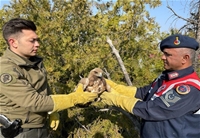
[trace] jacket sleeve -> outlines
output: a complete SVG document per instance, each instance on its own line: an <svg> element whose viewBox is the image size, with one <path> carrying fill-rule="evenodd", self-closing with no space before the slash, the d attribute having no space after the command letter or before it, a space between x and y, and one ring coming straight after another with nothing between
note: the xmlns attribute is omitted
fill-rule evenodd
<svg viewBox="0 0 200 138"><path fill-rule="evenodd" d="M154 99L155 100L143 101L138 101L132 110L134 114L146 120L151 120L155 121L171 119L174 118L179 117L185 114L194 114L199 108L200 110L200 94L199 90L192 86L190 86L190 92L187 94L180 94L174 89L169 90L168 92L161 96Z"/></svg>
<svg viewBox="0 0 200 138"><path fill-rule="evenodd" d="M137 88L137 91L135 97L139 99L144 99L145 97L148 93L151 87L151 85L148 85L143 87Z"/></svg>

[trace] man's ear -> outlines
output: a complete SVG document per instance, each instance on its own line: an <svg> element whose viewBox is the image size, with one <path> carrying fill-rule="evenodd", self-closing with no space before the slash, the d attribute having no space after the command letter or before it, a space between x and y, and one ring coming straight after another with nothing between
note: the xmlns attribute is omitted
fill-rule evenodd
<svg viewBox="0 0 200 138"><path fill-rule="evenodd" d="M183 58L183 63L186 63L190 58L190 56L188 55L184 55Z"/></svg>
<svg viewBox="0 0 200 138"><path fill-rule="evenodd" d="M8 42L10 47L17 48L18 44L17 40L14 38L9 38Z"/></svg>

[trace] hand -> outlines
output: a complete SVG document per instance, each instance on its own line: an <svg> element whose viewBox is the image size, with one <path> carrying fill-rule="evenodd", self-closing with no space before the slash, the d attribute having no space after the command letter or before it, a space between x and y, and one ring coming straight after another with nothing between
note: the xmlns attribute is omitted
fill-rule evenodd
<svg viewBox="0 0 200 138"><path fill-rule="evenodd" d="M97 93L85 92L83 90L83 84L81 84L79 83L77 88L76 91L66 95L65 94L57 95L51 95L51 97L54 103L54 107L53 111L50 112L60 111L74 106L78 104L85 104L89 102L93 102L97 97L98 99L98 95Z"/></svg>
<svg viewBox="0 0 200 138"><path fill-rule="evenodd" d="M117 93L116 92L114 89L111 89L111 92L106 92L102 93L100 97L102 102L109 105L114 105L118 107L120 107L126 111L131 112L129 113L133 113L133 109L135 105L139 99L137 99L134 97L131 98L123 95L121 95Z"/></svg>
<svg viewBox="0 0 200 138"><path fill-rule="evenodd" d="M84 104L95 101L96 98L98 98L98 94L97 93L93 93L89 92L83 90L83 84L79 83L77 88L75 92L74 91L74 95L76 95L79 100L76 101L75 105L78 104Z"/></svg>
<svg viewBox="0 0 200 138"><path fill-rule="evenodd" d="M60 119L60 115L56 112L55 112L49 115L50 125L50 126L53 130L57 130L57 129L59 125Z"/></svg>
<svg viewBox="0 0 200 138"><path fill-rule="evenodd" d="M118 94L123 94L121 95L127 96L132 98L133 96L134 98L137 91L137 88L133 86L127 86L118 84L110 80L106 79L106 83L110 85L111 87L111 88L115 89Z"/></svg>

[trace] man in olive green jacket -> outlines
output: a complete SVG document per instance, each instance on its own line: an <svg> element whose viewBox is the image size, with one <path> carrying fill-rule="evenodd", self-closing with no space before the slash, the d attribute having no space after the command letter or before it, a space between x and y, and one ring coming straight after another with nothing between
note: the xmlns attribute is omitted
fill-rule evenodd
<svg viewBox="0 0 200 138"><path fill-rule="evenodd" d="M41 57L37 56L37 51L39 48L39 39L36 33L36 26L32 21L19 18L15 18L7 22L3 27L3 36L5 40L8 45L8 47L0 59L0 114L4 115L12 121L16 119L22 119L22 128L16 138L44 138L48 136L47 127L46 129L45 123L49 112L51 121L51 128L56 129L58 125L56 121L58 116L57 112L73 106L77 104L84 104L93 100L98 97L96 93L83 92L82 85L83 84L79 84L76 91L67 95L51 95L51 91L48 85L47 78L47 73L44 67L43 62ZM3 137L0 130L0 138L4 138Z"/></svg>

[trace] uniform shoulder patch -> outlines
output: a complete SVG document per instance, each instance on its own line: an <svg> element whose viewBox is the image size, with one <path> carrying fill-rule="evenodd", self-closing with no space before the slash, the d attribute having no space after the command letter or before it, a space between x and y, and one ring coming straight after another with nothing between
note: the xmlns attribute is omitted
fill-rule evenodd
<svg viewBox="0 0 200 138"><path fill-rule="evenodd" d="M0 82L5 85L9 85L15 83L16 81L16 77L12 75L9 73L2 73L0 76Z"/></svg>
<svg viewBox="0 0 200 138"><path fill-rule="evenodd" d="M177 93L183 95L188 94L190 91L190 86L188 85L179 85L181 86L177 86L176 89Z"/></svg>
<svg viewBox="0 0 200 138"><path fill-rule="evenodd" d="M1 73L0 80L1 82L5 84L6 84L10 83L13 79L12 75L11 75L7 73L3 73L2 75Z"/></svg>
<svg viewBox="0 0 200 138"><path fill-rule="evenodd" d="M166 92L166 93L161 96L160 97L160 98L167 107L169 107L177 102L181 99L181 96L178 94L177 93L174 89L172 89Z"/></svg>

